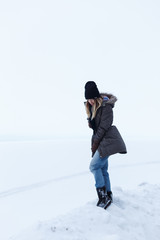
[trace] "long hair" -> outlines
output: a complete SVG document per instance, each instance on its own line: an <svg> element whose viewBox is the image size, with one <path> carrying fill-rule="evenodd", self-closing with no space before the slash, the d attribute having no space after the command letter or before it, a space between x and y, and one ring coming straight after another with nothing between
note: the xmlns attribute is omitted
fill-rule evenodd
<svg viewBox="0 0 160 240"><path fill-rule="evenodd" d="M100 106L101 106L103 99L104 98L101 97L94 99L95 100L93 105L91 109L90 106L91 106L88 101L86 102L85 107L88 118L90 118L91 117L91 121L94 117L95 119L96 113L97 111ZM92 113L91 115L90 108L92 112ZM92 115L92 117L90 116Z"/></svg>

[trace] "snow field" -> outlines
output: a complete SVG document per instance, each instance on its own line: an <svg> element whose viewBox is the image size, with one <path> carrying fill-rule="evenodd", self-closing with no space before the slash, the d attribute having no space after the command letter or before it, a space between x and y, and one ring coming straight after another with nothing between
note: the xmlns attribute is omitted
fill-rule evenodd
<svg viewBox="0 0 160 240"><path fill-rule="evenodd" d="M95 240L99 239L104 240L121 240L125 239L134 240L159 240L160 230L160 207L159 203L160 195L160 185L141 184L143 185L137 187L137 189L130 191L124 191L120 188L114 188L114 202L106 211L101 208L95 207L96 201L92 201L81 207L73 210L66 214L49 221L41 222L34 226L29 228L16 237L11 238L11 240L82 240Z"/></svg>
<svg viewBox="0 0 160 240"><path fill-rule="evenodd" d="M19 240L18 234L22 232L23 237L32 235L26 240L39 239L44 240L58 239L58 234L60 235L59 239L66 239L71 237L71 229L74 233L73 236L78 239L90 239L100 235L102 239L120 239L124 236L133 236L137 239L146 240L152 234L152 240L156 240L159 233L159 220L160 210L157 202L160 197L159 190L160 180L159 173L160 169L159 148L159 141L126 141L128 151L128 155L123 155L117 154L109 158L109 171L114 198L114 204L104 213L102 210L95 207L97 197L94 185L94 179L88 168L91 159L90 144L90 139L58 139L51 141L0 142L0 214L0 239L9 240L14 236ZM73 226L69 219L69 215L73 221ZM79 222L78 221L74 215L78 216ZM102 218L98 217L100 213ZM94 227L91 227L93 221ZM66 218L66 222L62 221ZM86 227L89 226L90 230ZM100 231L102 225L102 231Z"/></svg>

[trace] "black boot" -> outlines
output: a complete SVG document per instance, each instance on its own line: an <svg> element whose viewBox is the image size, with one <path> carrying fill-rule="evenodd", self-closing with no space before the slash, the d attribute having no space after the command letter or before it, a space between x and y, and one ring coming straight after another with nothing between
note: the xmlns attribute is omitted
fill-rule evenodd
<svg viewBox="0 0 160 240"><path fill-rule="evenodd" d="M105 206L106 202L106 198L105 187L100 187L102 188L96 188L99 200L98 199L97 206L104 208L103 207Z"/></svg>
<svg viewBox="0 0 160 240"><path fill-rule="evenodd" d="M107 191L107 193L108 197L112 200L110 201L113 201L113 195L111 191Z"/></svg>
<svg viewBox="0 0 160 240"><path fill-rule="evenodd" d="M106 195L106 199L104 209L106 209L109 205L110 207L110 203L111 204L113 200L112 193L111 191L108 191Z"/></svg>

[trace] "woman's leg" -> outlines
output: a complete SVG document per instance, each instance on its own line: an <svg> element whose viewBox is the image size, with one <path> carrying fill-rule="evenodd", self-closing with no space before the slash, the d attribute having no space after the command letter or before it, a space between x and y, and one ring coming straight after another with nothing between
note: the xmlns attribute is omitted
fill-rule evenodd
<svg viewBox="0 0 160 240"><path fill-rule="evenodd" d="M105 181L104 176L102 170L103 164L104 166L102 159L101 160L100 155L98 151L99 150L97 150L94 155L91 161L90 166L90 170L93 174L95 179L95 184L96 188L101 188L105 186Z"/></svg>
<svg viewBox="0 0 160 240"><path fill-rule="evenodd" d="M104 158L100 158L100 154L99 154L98 150L97 150L93 157L93 158L90 164L90 170L93 174L95 179L95 184L99 200L98 199L97 206L102 207L106 209L111 203L112 202L112 198L110 197L108 197L108 192L110 192L110 183L108 171L108 156L107 156ZM106 193L107 190L107 195Z"/></svg>
<svg viewBox="0 0 160 240"><path fill-rule="evenodd" d="M111 190L110 177L109 178L108 167L108 158L107 156L104 160L104 164L102 168L102 173L104 178L106 190L106 192L110 192ZM103 162L103 159L102 160Z"/></svg>

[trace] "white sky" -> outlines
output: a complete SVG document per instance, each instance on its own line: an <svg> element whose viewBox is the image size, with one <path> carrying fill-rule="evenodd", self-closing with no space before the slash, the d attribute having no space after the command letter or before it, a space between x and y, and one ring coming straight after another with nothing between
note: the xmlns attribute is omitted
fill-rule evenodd
<svg viewBox="0 0 160 240"><path fill-rule="evenodd" d="M112 1L102 0L66 0L37 0L17 1L0 1L0 113L0 139L21 136L60 136L64 135L77 136L91 135L91 130L87 128L86 115L84 109L84 84L89 80L94 80L97 84L100 91L114 93L119 98L114 110L115 118L115 123L120 130L123 136L160 138L159 124L160 120L159 108L160 72L160 2L156 0L116 0Z"/></svg>

